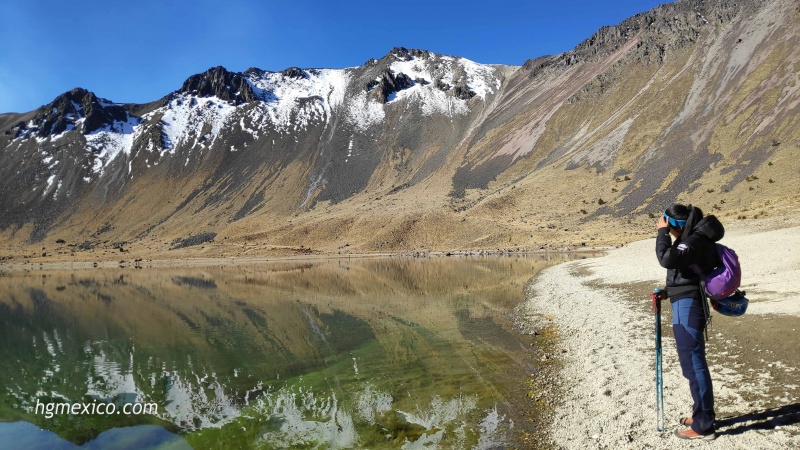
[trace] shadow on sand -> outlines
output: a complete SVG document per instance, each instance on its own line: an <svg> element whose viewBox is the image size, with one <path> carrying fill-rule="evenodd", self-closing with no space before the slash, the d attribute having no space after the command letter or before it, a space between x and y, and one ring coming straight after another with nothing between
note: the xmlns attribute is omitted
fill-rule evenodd
<svg viewBox="0 0 800 450"><path fill-rule="evenodd" d="M716 426L718 430L718 434L727 435L736 435L744 433L748 431L773 429L777 426L791 425L800 423L800 403L795 403L789 405L757 411L737 416L721 418L716 421Z"/></svg>

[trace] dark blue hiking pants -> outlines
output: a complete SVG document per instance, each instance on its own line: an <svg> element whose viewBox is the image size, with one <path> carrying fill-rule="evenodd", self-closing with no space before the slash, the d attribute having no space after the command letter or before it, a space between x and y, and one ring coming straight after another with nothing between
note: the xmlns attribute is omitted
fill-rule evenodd
<svg viewBox="0 0 800 450"><path fill-rule="evenodd" d="M715 431L714 425L715 415L712 383L705 355L705 343L703 334L706 323L701 300L692 298L684 298L671 303L673 314L673 330L676 341L676 345L683 376L688 379L694 404L692 413L693 423L691 427L696 433L707 434Z"/></svg>

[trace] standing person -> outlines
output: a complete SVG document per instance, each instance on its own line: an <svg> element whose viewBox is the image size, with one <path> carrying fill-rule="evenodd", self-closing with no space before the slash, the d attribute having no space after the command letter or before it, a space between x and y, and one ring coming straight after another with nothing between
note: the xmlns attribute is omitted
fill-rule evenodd
<svg viewBox="0 0 800 450"><path fill-rule="evenodd" d="M707 322L707 309L698 272L706 274L721 264L715 245L724 235L724 226L712 215L705 217L700 209L691 205L673 204L657 222L656 252L660 265L667 269L666 295L670 300L673 316L673 330L683 376L687 378L694 403L691 417L681 418L679 423L690 428L674 430L677 438L711 440L716 439L714 402L712 382L706 359L704 333Z"/></svg>

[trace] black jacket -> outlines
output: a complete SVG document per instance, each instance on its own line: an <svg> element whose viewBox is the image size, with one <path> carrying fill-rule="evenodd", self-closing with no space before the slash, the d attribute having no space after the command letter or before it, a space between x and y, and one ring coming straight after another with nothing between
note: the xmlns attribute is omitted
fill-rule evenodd
<svg viewBox="0 0 800 450"><path fill-rule="evenodd" d="M700 298L700 278L692 267L698 268L701 273L708 273L721 264L715 245L724 235L724 227L715 216L709 215L699 221L687 238L683 240L679 238L673 243L668 228L659 228L656 243L656 252L660 265L668 270L666 280L667 294L673 302L680 298L691 297Z"/></svg>

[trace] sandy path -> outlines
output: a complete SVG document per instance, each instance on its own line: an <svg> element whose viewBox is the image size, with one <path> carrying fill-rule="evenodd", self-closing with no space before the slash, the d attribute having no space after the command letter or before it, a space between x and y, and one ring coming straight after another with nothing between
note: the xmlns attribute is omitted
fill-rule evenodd
<svg viewBox="0 0 800 450"><path fill-rule="evenodd" d="M671 311L667 300L663 311L666 432L656 433L653 357L653 317L650 313L649 291L664 284L665 271L655 261L655 239L637 242L596 259L574 261L547 269L538 275L529 286L528 299L523 309L532 323L540 323L542 316L551 320L559 330L563 351L562 400L556 408L551 435L555 448L585 449L594 448L622 449L715 447L729 449L769 449L800 448L800 354L797 350L800 339L796 329L800 327L800 253L800 231L799 227L765 232L731 233L721 242L737 250L744 270L743 285L751 301L748 313L741 318L729 318L715 314L708 347L709 361L715 391L719 438L711 443L681 441L672 435L679 417L689 415L692 402L687 381L681 376L671 330Z"/></svg>

